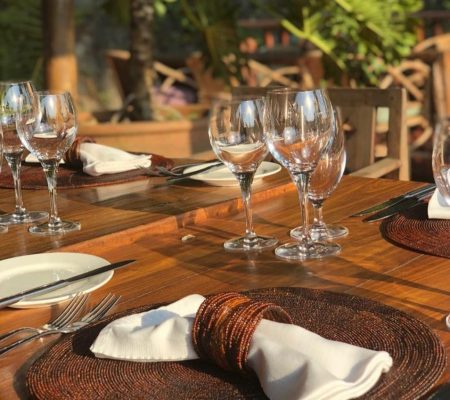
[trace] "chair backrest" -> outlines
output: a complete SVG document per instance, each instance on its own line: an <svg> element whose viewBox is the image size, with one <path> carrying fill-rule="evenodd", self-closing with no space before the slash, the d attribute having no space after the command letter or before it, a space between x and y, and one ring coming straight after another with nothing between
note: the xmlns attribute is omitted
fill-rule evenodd
<svg viewBox="0 0 450 400"><path fill-rule="evenodd" d="M414 49L413 54L423 59L431 64L433 77L433 91L434 105L436 110L436 114L437 119L447 118L450 114L450 78L448 72L450 69L450 33L447 33L429 38L416 45Z"/></svg>
<svg viewBox="0 0 450 400"><path fill-rule="evenodd" d="M345 125L351 129L346 133L347 169L354 175L373 177L380 177L384 176L406 180L410 178L410 166L406 119L406 109L407 95L405 89L401 88L380 89L376 88L362 88L358 89L348 88L329 88L328 92L333 105L340 108L342 119ZM376 133L376 124L377 112L378 108L389 109L388 122L388 131L385 138L387 150L387 157L381 160L376 159L375 152L376 141L378 140Z"/></svg>

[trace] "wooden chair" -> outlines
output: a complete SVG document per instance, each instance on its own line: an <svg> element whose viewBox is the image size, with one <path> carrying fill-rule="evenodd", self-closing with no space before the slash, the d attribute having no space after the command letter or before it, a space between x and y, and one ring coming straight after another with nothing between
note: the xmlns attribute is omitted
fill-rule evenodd
<svg viewBox="0 0 450 400"><path fill-rule="evenodd" d="M402 87L406 89L407 95L407 106L406 117L408 133L409 137L408 141L411 152L421 147L431 138L433 131L432 127L433 123L430 106L431 84L431 68L419 59L408 59L403 61L397 66L392 66L388 67L387 74L380 83L378 88L385 89L392 87ZM387 119L378 118L378 131L382 133L387 132ZM377 155L385 155L386 149L381 146L377 150Z"/></svg>
<svg viewBox="0 0 450 400"><path fill-rule="evenodd" d="M433 96L437 119L441 119L450 116L450 79L449 75L450 67L450 33L432 37L425 40L416 45L413 51L413 54L431 65L433 78Z"/></svg>
<svg viewBox="0 0 450 400"><path fill-rule="evenodd" d="M347 167L352 175L370 177L382 177L386 176L403 180L409 180L410 174L410 166L406 119L406 109L407 95L405 89L401 88L382 89L370 88L355 89L351 88L329 88L328 92L332 103L340 109L344 125L351 128L346 135ZM376 134L376 113L378 108L388 108L389 112L388 123L388 131L386 138L387 154L385 158L379 159L375 156Z"/></svg>

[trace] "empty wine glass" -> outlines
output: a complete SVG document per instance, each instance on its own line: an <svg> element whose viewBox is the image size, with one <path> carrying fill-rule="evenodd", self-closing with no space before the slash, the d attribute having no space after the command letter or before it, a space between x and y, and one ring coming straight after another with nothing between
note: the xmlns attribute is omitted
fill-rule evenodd
<svg viewBox="0 0 450 400"><path fill-rule="evenodd" d="M244 236L229 240L224 243L224 247L229 250L242 251L254 251L273 247L278 243L276 238L257 235L254 231L253 226L251 204L251 186L256 170L268 152L264 136L263 124L264 98L255 98L226 101L217 101L212 108L209 126L209 136L212 147L216 155L227 166L237 179L241 189L246 219L246 230Z"/></svg>
<svg viewBox="0 0 450 400"><path fill-rule="evenodd" d="M34 97L34 88L30 81L13 83L5 82L0 82L0 120L3 130L3 154L11 170L14 184L15 196L15 208L14 212L8 214L0 215L0 223L7 224L19 224L37 222L45 219L49 216L47 212L37 211L27 211L23 204L20 175L22 159L24 148L18 136L17 131L16 121L18 113L22 112L23 115L32 112Z"/></svg>
<svg viewBox="0 0 450 400"><path fill-rule="evenodd" d="M3 132L1 124L0 125L0 173L2 168L3 162ZM5 225L1 225L0 223L0 233L5 233L8 231L8 227Z"/></svg>
<svg viewBox="0 0 450 400"><path fill-rule="evenodd" d="M432 162L433 175L440 195L443 199L442 200L448 205L450 205L450 118L445 118L437 122L433 145Z"/></svg>
<svg viewBox="0 0 450 400"><path fill-rule="evenodd" d="M297 187L301 207L302 221L302 230L297 242L290 242L276 248L275 252L278 257L293 260L303 260L313 258L319 258L337 253L341 250L337 244L328 242L314 242L309 234L307 205L309 180L330 140L332 132L332 108L329 98L324 90L319 89L304 91L285 88L268 91L265 124L268 145L271 153L289 172L293 181Z"/></svg>
<svg viewBox="0 0 450 400"><path fill-rule="evenodd" d="M68 92L61 93L37 92L33 115L25 114L20 114L18 125L18 133L23 144L40 161L46 176L50 198L50 217L47 223L30 227L29 231L36 234L47 235L59 234L80 229L80 223L61 220L58 215L56 199L57 173L60 161L75 139L77 131L77 124L76 113L72 99Z"/></svg>
<svg viewBox="0 0 450 400"><path fill-rule="evenodd" d="M308 191L308 197L313 207L314 215L312 224L310 227L310 234L313 240L326 240L344 236L348 234L348 229L343 226L324 223L322 210L324 201L329 198L338 185L341 179L345 169L346 159L346 155L344 143L344 135L338 112L333 110L332 136L327 149L322 155L318 164L311 176ZM293 238L300 238L302 234L302 227L293 228L290 233Z"/></svg>

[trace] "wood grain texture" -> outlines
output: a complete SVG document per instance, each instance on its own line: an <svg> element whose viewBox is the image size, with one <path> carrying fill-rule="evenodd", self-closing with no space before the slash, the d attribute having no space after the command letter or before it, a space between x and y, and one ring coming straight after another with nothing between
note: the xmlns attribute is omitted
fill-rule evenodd
<svg viewBox="0 0 450 400"><path fill-rule="evenodd" d="M416 183L345 176L334 195L325 203L325 219L329 222L338 222L349 228L349 235L339 241L343 248L342 253L336 257L299 263L286 262L277 258L272 251L249 255L226 252L223 248L223 241L244 231L244 219L238 188L216 188L193 182L156 188L157 179L97 189L61 191L60 212L63 217L81 221L82 231L59 238L37 238L29 235L24 227L13 227L9 233L1 236L0 258L46 251L72 251L89 253L103 257L111 262L134 257L138 262L116 272L111 281L91 295L91 302L97 301L109 291L123 296L115 311L119 311L142 305L174 300L191 293L207 294L223 291L279 286L297 286L325 289L368 297L393 306L409 313L431 325L450 351L450 335L442 319L450 309L450 260L420 254L394 246L381 237L378 224L363 224L359 218L349 218L353 213L420 185ZM289 240L288 231L299 222L298 197L286 174L280 173L265 180L254 188L254 222L257 233L276 235L282 243ZM28 344L0 358L0 399L27 398L25 378L27 367L58 338L52 337ZM12 328L26 325L39 326L58 312L58 306L29 310L0 309L0 333ZM25 192L25 204L31 209L46 208L47 194L43 191ZM0 192L0 208L6 210L12 206L12 192L4 190ZM441 381L450 379L449 369ZM181 240L188 235L193 235L189 241Z"/></svg>

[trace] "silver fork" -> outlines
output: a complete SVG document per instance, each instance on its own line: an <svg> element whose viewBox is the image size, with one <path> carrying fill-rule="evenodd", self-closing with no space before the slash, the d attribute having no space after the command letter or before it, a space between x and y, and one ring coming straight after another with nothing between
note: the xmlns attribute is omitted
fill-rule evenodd
<svg viewBox="0 0 450 400"><path fill-rule="evenodd" d="M20 345L29 341L43 337L51 334L66 333L74 332L87 325L100 319L117 304L121 296L117 296L109 294L88 313L79 320L63 327L51 330L47 330L17 341L0 349L0 356L12 350Z"/></svg>
<svg viewBox="0 0 450 400"><path fill-rule="evenodd" d="M89 296L88 294L77 294L68 304L58 316L53 320L37 328L35 327L21 327L0 335L0 342L18 333L23 332L30 331L36 333L40 333L44 331L57 329L65 326L72 322L78 315L82 309L86 302Z"/></svg>

